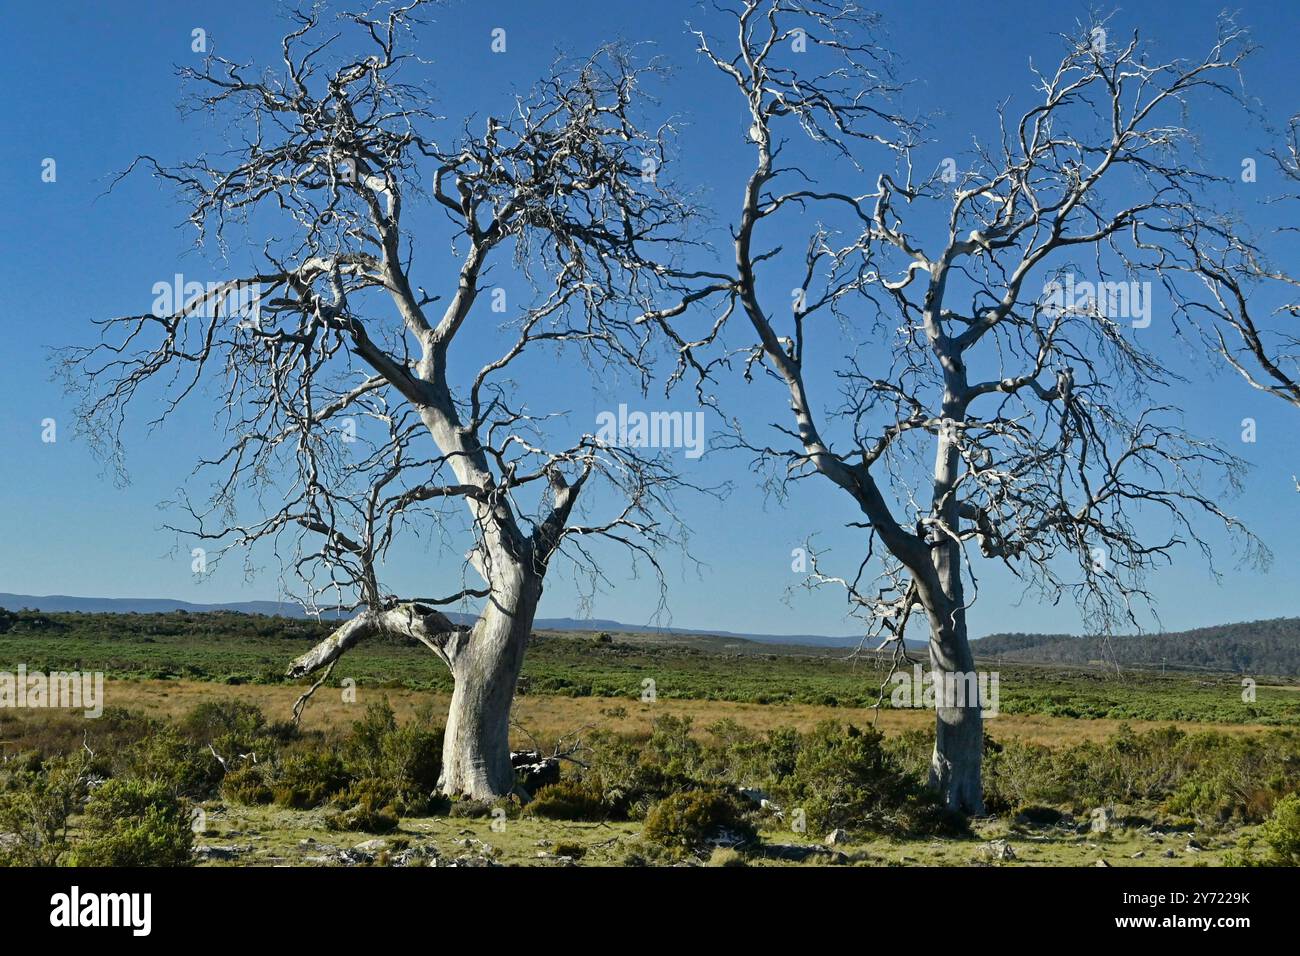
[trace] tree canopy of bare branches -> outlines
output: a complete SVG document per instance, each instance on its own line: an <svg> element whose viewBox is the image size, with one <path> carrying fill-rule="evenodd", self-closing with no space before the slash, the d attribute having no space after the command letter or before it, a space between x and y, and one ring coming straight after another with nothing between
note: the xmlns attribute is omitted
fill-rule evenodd
<svg viewBox="0 0 1300 956"><path fill-rule="evenodd" d="M603 538L658 566L654 552L675 535L666 498L681 482L663 459L560 430L553 411L534 412L507 377L523 357L548 348L596 367L618 367L645 386L668 313L646 314L646 304L676 286L689 293L667 263L692 209L657 184L674 130L641 126L639 86L655 65L634 66L626 49L610 45L584 60L559 62L551 74L498 115L451 125L437 116L410 41L430 3L414 1L327 21L317 8L297 14L277 69L258 70L211 53L202 67L180 70L192 92L189 108L239 132L237 146L171 165L144 155L131 166L176 189L201 243L222 245L238 229L261 247L262 269L213 285L174 308L108 320L101 344L67 353L67 380L82 393L85 430L113 451L128 407L159 386L163 419L207 382L218 382L224 449L200 465L214 483L210 499L187 503L191 532L220 554L270 538L308 608L355 612L330 638L291 665L294 677L328 668L361 639L385 631L420 641L447 663L456 679L443 766L443 788L486 798L513 790L507 738L509 708L547 567L562 552L599 575L590 547ZM451 505L467 514L474 541L465 563L481 579L448 596L395 594L381 578L384 558L401 535L437 535ZM526 281L532 300L506 311L483 299L494 266ZM507 336L495 357L479 366L462 340L469 324L501 323ZM464 598L483 599L483 613L472 629L455 628L436 607ZM452 255L450 271L411 224L441 217ZM597 482L614 510L586 521L578 499Z"/></svg>
<svg viewBox="0 0 1300 956"><path fill-rule="evenodd" d="M1187 543L1212 556L1202 521L1223 526L1257 556L1256 543L1218 501L1238 486L1242 465L1230 452L1189 432L1165 390L1174 380L1154 350L1186 305L1172 294L1155 308L1163 327L1148 328L1156 288L1173 290L1209 221L1202 195L1214 178L1188 162L1194 139L1185 117L1196 108L1237 104L1237 70L1251 45L1227 19L1201 59L1154 61L1137 35L1107 37L1108 23L1090 23L1061 38L1062 54L1052 69L1033 71L1033 102L1013 115L999 108L995 139L927 174L919 166L928 125L902 111L903 88L874 16L839 0L743 0L730 6L732 32L697 31L698 45L746 118L754 163L732 222L734 263L726 308L747 320L753 343L731 354L749 377L775 378L788 400L791 418L774 424L776 444L736 434L733 444L780 468L785 482L819 474L844 491L860 513L869 540L856 575L833 577L814 565L811 584L841 584L873 632L900 646L913 610L929 623L931 665L939 676L974 674L966 617L977 596L977 559L998 561L1047 601L1072 596L1101 631L1133 618L1133 605L1147 596L1144 575ZM953 810L982 811L980 701L946 701L940 696L931 780ZM810 149L838 159L835 183L807 161ZM791 295L766 274L802 276ZM827 368L816 360L848 352L842 363Z"/></svg>

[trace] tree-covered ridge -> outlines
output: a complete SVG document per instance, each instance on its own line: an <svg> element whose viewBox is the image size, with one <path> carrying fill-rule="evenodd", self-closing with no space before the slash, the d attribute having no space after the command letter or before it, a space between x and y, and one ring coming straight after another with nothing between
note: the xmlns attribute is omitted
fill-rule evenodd
<svg viewBox="0 0 1300 956"><path fill-rule="evenodd" d="M1122 665L1201 669L1249 674L1300 675L1300 618L1278 618L1267 620L1211 626L1176 632L1105 637L1011 633L990 635L976 643L976 655L1046 663L1076 664L1103 661Z"/></svg>

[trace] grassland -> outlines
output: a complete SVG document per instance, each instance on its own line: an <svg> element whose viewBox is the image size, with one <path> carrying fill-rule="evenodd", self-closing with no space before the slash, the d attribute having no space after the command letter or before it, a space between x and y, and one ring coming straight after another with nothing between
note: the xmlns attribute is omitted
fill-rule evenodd
<svg viewBox="0 0 1300 956"><path fill-rule="evenodd" d="M930 728L934 717L926 710L834 707L814 704L757 704L731 701L661 698L651 703L629 698L571 697L535 694L516 698L513 743L520 750L538 745L549 751L557 740L582 730L603 729L632 734L647 734L654 720L662 716L689 717L701 728L728 718L758 734L784 726L807 732L821 720L834 719L860 726L874 726L888 735L910 730ZM295 685L225 685L208 681L141 679L109 679L104 693L108 704L166 719L177 719L205 700L233 700L255 705L273 719L287 719L302 688ZM1086 740L1103 741L1125 724L1139 731L1176 724L1231 734L1250 734L1270 729L1264 723L1160 720L1082 719L1045 714L1003 714L986 722L990 736L999 741L1020 740L1052 746L1070 745ZM422 705L431 704L436 714L444 711L449 700L447 692L361 685L345 697L338 688L321 689L312 699L301 720L304 730L338 731L348 727L368 702L380 697L387 699L400 720L410 719ZM63 720L69 735L78 736L85 724L77 714L57 715L39 711L0 711L0 748L20 748L24 735L23 724L34 721L47 729L51 721Z"/></svg>
<svg viewBox="0 0 1300 956"><path fill-rule="evenodd" d="M643 741L660 718L690 718L697 733L726 721L759 735L786 729L807 733L828 719L878 730L899 740L933 726L929 710L875 706L887 671L877 659L849 659L845 651L766 645L741 640L547 632L535 635L514 709L514 745L549 751L559 743L602 731ZM284 680L284 666L326 632L325 625L239 615L26 615L12 616L0 638L0 669L105 671L105 705L176 723L204 702L235 701L256 706L272 721L286 720L305 683ZM330 865L403 861L541 866L623 864L639 860L643 825L637 820L547 820L514 813L508 821L456 816L403 816L397 829L382 836L327 829L325 808L299 809L202 799L204 826L195 843L207 865ZM997 744L1042 745L1063 753L1092 743L1109 756L1119 735L1176 725L1188 731L1213 731L1240 740L1300 726L1300 687L1295 680L1259 678L1255 701L1244 700L1240 676L1141 672L981 661L1000 673L1000 714L985 725ZM770 822L744 857L748 865L826 864L875 865L1187 865L1219 863L1254 827L1248 820L1206 820L1204 827L1184 813L1163 814L1154 803L1105 833L1089 832L1087 804L1074 800L1063 823L1030 826L1012 810L975 822L962 838L904 837L862 833L827 850L818 835L786 832ZM305 711L301 732L326 745L343 739L369 703L386 698L399 721L411 721L421 707L444 712L451 687L444 668L424 648L379 642L352 650ZM67 753L81 748L87 722L69 711L0 710L0 758L24 752ZM1293 767L1268 785L1269 800L1295 786ZM720 850L693 862L734 863L734 854ZM642 697L648 681L654 682L653 700ZM1010 846L991 858L989 846Z"/></svg>
<svg viewBox="0 0 1300 956"><path fill-rule="evenodd" d="M875 706L887 673L879 659L848 659L847 651L768 645L734 639L668 638L642 634L614 634L604 643L591 634L537 633L525 664L521 692L528 698L639 700L649 680L658 700L832 708L847 711ZM288 687L283 676L287 662L310 647L328 628L309 622L231 614L84 615L35 615L0 635L0 670L24 662L30 670L103 671L110 679L209 682L231 686ZM1090 720L1291 726L1300 725L1300 681L1259 677L1255 701L1244 700L1239 676L1172 673L1003 663L990 659L979 666L1000 672L1000 718L1036 716ZM336 670L332 682L354 681L359 688L448 693L452 686L446 668L421 646L373 642L350 651Z"/></svg>

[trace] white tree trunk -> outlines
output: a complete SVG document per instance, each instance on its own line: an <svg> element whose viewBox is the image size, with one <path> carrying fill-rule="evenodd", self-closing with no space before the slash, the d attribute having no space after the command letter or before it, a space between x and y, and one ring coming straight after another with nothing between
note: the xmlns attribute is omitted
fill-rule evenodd
<svg viewBox="0 0 1300 956"><path fill-rule="evenodd" d="M965 814L978 815L984 812L981 771L983 747L982 701L966 699L961 706L947 706L941 693L936 698L936 737L931 759L930 786L937 791L949 809ZM938 688L946 686L937 682L955 674L965 687L978 688L978 681L974 679L974 662L967 635L964 611L957 611L957 623L932 631L930 646L931 666ZM963 679L971 674L969 683Z"/></svg>
<svg viewBox="0 0 1300 956"><path fill-rule="evenodd" d="M478 799L494 799L511 794L516 784L510 760L509 727L511 706L542 588L541 577L521 572L504 576L507 582L493 591L480 618L449 659L455 685L446 724L440 789L447 794L461 794Z"/></svg>
<svg viewBox="0 0 1300 956"><path fill-rule="evenodd" d="M983 728L977 676L968 637L962 570L963 551L957 542L941 536L930 552L939 593L930 593L925 601L931 626L930 653L933 678L936 682L936 740L931 760L930 786L937 791L949 809L965 814L983 814L982 779ZM957 528L960 518L956 496L950 492L956 485L959 467L959 452L955 429L948 427L941 430L937 447L934 484L936 509L946 527ZM964 373L958 363L949 374L957 379L957 391L964 385ZM950 400L945 403L945 415L956 419L959 413ZM972 693L963 697L948 698L955 686Z"/></svg>

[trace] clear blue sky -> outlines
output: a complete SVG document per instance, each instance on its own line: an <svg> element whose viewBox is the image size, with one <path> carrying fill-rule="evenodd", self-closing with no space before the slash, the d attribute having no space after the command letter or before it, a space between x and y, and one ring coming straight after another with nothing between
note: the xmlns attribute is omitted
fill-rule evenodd
<svg viewBox="0 0 1300 956"><path fill-rule="evenodd" d="M209 259L193 252L176 203L142 176L100 199L111 177L140 152L175 161L191 156L213 131L177 113L181 89L173 67L192 62L191 29L202 26L220 53L276 64L282 25L275 2L235 0L220 3L50 0L40 3L10 1L0 13L0 119L0 263L5 285L3 374L0 378L0 591L108 596L160 596L202 601L276 598L275 564L261 553L252 579L233 561L199 584L190 573L188 543L176 552L159 503L174 496L198 456L216 449L211 402L200 398L158 432L127 430L131 485L119 489L73 435L69 403L49 376L48 348L91 340L91 319L146 310L154 283L179 271L200 279L217 276ZM698 60L684 21L709 22L693 2L472 2L451 1L424 33L421 53L436 63L442 112L455 116L497 108L543 73L558 49L579 54L613 38L650 41L677 67L663 106L683 118L682 174L709 183L723 209L733 209L744 178L743 127L731 88ZM856 565L860 535L841 528L855 517L850 501L825 482L804 482L785 504L765 500L743 456L712 456L699 465L701 478L731 478L735 488L725 502L682 496L681 517L696 529L691 554L705 565L698 573L674 554L666 554L674 624L771 633L852 633L841 598L833 592L785 595L798 578L790 571L790 550L815 531L846 574ZM1177 395L1193 429L1226 442L1254 465L1245 495L1232 506L1273 549L1277 559L1267 576L1237 572L1225 554L1223 583L1216 586L1198 557L1188 552L1151 581L1167 628L1299 614L1295 569L1300 566L1300 499L1289 477L1300 468L1300 414L1228 377L1187 367L1198 383ZM1089 4L947 0L916 3L878 3L916 104L943 111L933 161L991 133L996 103L1030 89L1029 59L1047 63ZM1262 48L1246 67L1248 91L1261 99L1263 114L1279 121L1299 107L1295 49L1300 37L1300 3L1247 0L1237 7ZM1118 33L1137 26L1164 54L1198 56L1209 46L1219 2L1127 3L1114 20ZM1021 603L1015 581L985 567L972 632L1079 629L1074 609ZM1258 199L1281 191L1262 160L1263 129L1204 112L1196 120L1207 166L1233 171L1245 156L1261 156ZM460 542L448 560L421 544L403 553L389 579L400 591L432 593L454 589ZM598 595L593 615L644 624L657 598L647 579L630 580L622 560L610 559L617 592ZM575 586L562 565L552 572L541 614L570 615L576 608ZM776 389L725 387L721 396L782 415L784 402ZM609 383L574 415L636 398ZM1239 443L1240 421L1249 415L1258 421L1258 443ZM507 29L508 54L491 54L492 28ZM57 443L41 442L41 422L50 417L60 424ZM57 183L40 181L45 157L57 160Z"/></svg>

